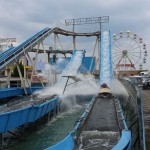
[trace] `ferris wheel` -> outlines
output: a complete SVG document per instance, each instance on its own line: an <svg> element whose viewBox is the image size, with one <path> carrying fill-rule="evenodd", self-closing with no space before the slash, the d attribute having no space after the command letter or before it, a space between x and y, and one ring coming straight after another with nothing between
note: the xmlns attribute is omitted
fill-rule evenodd
<svg viewBox="0 0 150 150"><path fill-rule="evenodd" d="M137 33L132 33L128 31L126 32L122 32L113 35L112 46L112 57L113 61L114 69L119 70L125 70L138 69L138 67L141 71L144 62L145 63L146 63L146 59L147 53L146 48L146 44L143 43L143 39L136 34Z"/></svg>

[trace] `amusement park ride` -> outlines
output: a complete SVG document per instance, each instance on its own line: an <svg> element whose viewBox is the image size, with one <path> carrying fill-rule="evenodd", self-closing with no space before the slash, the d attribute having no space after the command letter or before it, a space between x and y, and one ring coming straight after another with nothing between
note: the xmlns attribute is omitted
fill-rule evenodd
<svg viewBox="0 0 150 150"><path fill-rule="evenodd" d="M23 94L25 98L31 95L31 99L24 102L24 100L14 105L10 105L6 104L0 107L0 123L0 137L1 147L3 144L3 133L7 132L12 133L9 131L21 127L23 130L24 125L28 123L34 122L48 113L48 117L55 112L61 107L61 98L65 95L48 95L40 97L35 96L33 101L33 91L44 89L44 85L41 81L43 87L38 87L36 88L32 86L33 81L33 77L37 75L36 65L38 58L38 54L43 51L47 63L49 63L50 54L60 53L64 55L71 52L69 51L64 52L58 35L60 35L73 37L73 47L71 59L61 73L60 78L57 83L66 83L63 93L65 92L68 80L71 78L75 81L82 81L76 77L81 68L84 63L85 54L85 50L76 50L76 38L79 36L91 37L92 36L96 37L94 48L91 61L89 65L90 70L95 57L96 57L95 68L92 70L96 70L96 66L98 66L99 79L95 76L99 89L103 82L107 82L102 92L100 91L99 95L92 95L91 101L88 104L86 109L74 128L62 141L51 147L47 148L47 150L71 150L81 148L86 149L91 139L98 141L95 150L102 149L105 147L105 149L120 150L128 150L132 149L141 150L141 149L145 150L145 140L141 98L137 93L137 89L135 87L130 81L123 78L117 78L118 83L127 91L113 94L109 88L113 77L113 69L112 65L114 64L114 69L119 70L123 70L136 69L136 65L138 62L141 68L146 61L147 52L146 49L146 44L144 44L142 38L139 38L136 33L125 32L121 32L118 34L113 35L113 40L111 40L111 35L110 31L102 31L102 23L109 23L109 16L105 16L103 17L82 18L76 19L69 19L65 21L66 25L73 25L73 31L67 31L57 27L53 28L46 28L40 31L15 48L9 49L0 54L0 73L7 68L7 66L16 64L21 81L22 88L12 88L2 89L1 92L0 98L5 100L12 97L16 97ZM19 59L22 57L31 61L32 67L31 77L29 83L27 78L21 74L21 71L19 67ZM99 31L90 33L80 33L75 32L75 25L81 25L83 24L99 24ZM44 45L44 41L49 35L53 35L54 41L53 50L45 50ZM31 59L29 52L35 52L34 60ZM89 132L93 134L89 139L84 135ZM99 142L105 138L108 143L106 144ZM60 46L60 51L56 49L57 41ZM95 73L88 71L87 75ZM56 63L56 55L53 58ZM19 109L14 106L20 105ZM101 94L106 94L102 98ZM26 80L28 84L24 84Z"/></svg>
<svg viewBox="0 0 150 150"><path fill-rule="evenodd" d="M112 53L113 59L114 69L119 70L134 70L138 69L142 70L142 67L145 62L146 64L146 60L147 54L146 45L143 41L143 39L136 34L129 31L125 32L121 32L113 35L112 44Z"/></svg>

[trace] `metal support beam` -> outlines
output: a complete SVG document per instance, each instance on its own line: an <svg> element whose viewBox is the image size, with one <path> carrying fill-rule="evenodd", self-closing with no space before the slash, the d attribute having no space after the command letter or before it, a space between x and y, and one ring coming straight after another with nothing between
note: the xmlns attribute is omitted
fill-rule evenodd
<svg viewBox="0 0 150 150"><path fill-rule="evenodd" d="M2 148L3 146L3 135L2 134L4 133L0 133L0 149L4 149Z"/></svg>
<svg viewBox="0 0 150 150"><path fill-rule="evenodd" d="M101 41L100 37L101 37L99 34L98 39L99 39L98 42L98 64L100 67L100 43L101 45L100 41L101 43L100 39ZM100 69L99 67L98 69ZM101 32L100 33L101 35Z"/></svg>
<svg viewBox="0 0 150 150"><path fill-rule="evenodd" d="M92 60L91 60L89 72L90 72L90 71L92 67L93 61L95 54L96 49L98 41L98 37L97 37L94 47L93 53L92 56Z"/></svg>
<svg viewBox="0 0 150 150"><path fill-rule="evenodd" d="M73 36L73 49L76 49L76 36Z"/></svg>
<svg viewBox="0 0 150 150"><path fill-rule="evenodd" d="M58 41L60 46L60 50L62 50L63 49L61 44L60 39L57 33L56 37L57 35L57 39Z"/></svg>
<svg viewBox="0 0 150 150"><path fill-rule="evenodd" d="M21 80L21 84L23 88L26 95L27 95L27 91L25 86L23 78L19 65L18 61L16 64L19 75Z"/></svg>
<svg viewBox="0 0 150 150"><path fill-rule="evenodd" d="M32 79L35 72L35 67L38 55L40 43L38 43L36 54L34 59L35 59L32 65L32 71L31 76L30 87L32 84Z"/></svg>
<svg viewBox="0 0 150 150"><path fill-rule="evenodd" d="M35 70L35 66L37 61L39 49L40 43L38 45L36 54L35 59L33 63L33 66L31 76L30 87L32 84L32 79L34 74L38 72ZM44 88L44 85L42 81L40 80L41 83Z"/></svg>
<svg viewBox="0 0 150 150"><path fill-rule="evenodd" d="M25 80L29 87L32 95L32 92L33 94L31 86L26 75L24 75ZM25 58L26 60L29 59L31 63L32 65L33 63L29 55L29 54L24 52ZM26 67L24 70L26 71ZM28 64L29 63L25 64L28 65Z"/></svg>
<svg viewBox="0 0 150 150"><path fill-rule="evenodd" d="M26 80L26 59L27 61L26 55L24 50L24 77Z"/></svg>
<svg viewBox="0 0 150 150"><path fill-rule="evenodd" d="M67 84L69 80L69 77L68 77L64 88L63 93L63 95L66 89L67 85Z"/></svg>
<svg viewBox="0 0 150 150"><path fill-rule="evenodd" d="M54 50L56 50L56 34L54 32Z"/></svg>
<svg viewBox="0 0 150 150"><path fill-rule="evenodd" d="M99 57L96 61L95 67L94 68L92 74L94 73L94 70L97 65L99 61Z"/></svg>
<svg viewBox="0 0 150 150"><path fill-rule="evenodd" d="M7 87L10 88L10 80L12 69L10 68L8 72L7 81ZM7 69L7 66L6 67Z"/></svg>
<svg viewBox="0 0 150 150"><path fill-rule="evenodd" d="M47 63L48 63L47 59L48 61L47 56L44 46L43 42L43 40L42 43L42 47L43 49L46 62Z"/></svg>
<svg viewBox="0 0 150 150"><path fill-rule="evenodd" d="M31 63L32 67L33 66L33 62L30 57L28 53L26 53L26 57L28 58Z"/></svg>
<svg viewBox="0 0 150 150"><path fill-rule="evenodd" d="M101 28L101 24L104 23L108 23L109 21L109 16L101 16L103 17L98 17L84 18L73 19L69 19L65 20L65 24L66 26L73 25L73 29L74 31L74 26L77 25L91 24L95 24L99 23L100 25L100 30Z"/></svg>
<svg viewBox="0 0 150 150"><path fill-rule="evenodd" d="M17 135L10 131L7 131L7 132L16 137L17 137Z"/></svg>
<svg viewBox="0 0 150 150"><path fill-rule="evenodd" d="M50 53L47 53L48 60L48 64L50 64Z"/></svg>

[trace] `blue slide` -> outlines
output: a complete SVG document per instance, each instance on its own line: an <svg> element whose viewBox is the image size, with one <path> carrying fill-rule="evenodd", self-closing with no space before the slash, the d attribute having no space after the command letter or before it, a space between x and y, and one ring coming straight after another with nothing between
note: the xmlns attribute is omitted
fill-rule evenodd
<svg viewBox="0 0 150 150"><path fill-rule="evenodd" d="M111 46L111 40L110 31L103 31L101 35L101 40L100 51L101 49L100 54L100 84L104 83L104 82L108 84L108 86L111 82L112 78L112 61Z"/></svg>
<svg viewBox="0 0 150 150"><path fill-rule="evenodd" d="M33 47L37 45L37 43L42 41L43 40L52 33L54 32L55 28L54 29L48 28L46 28L42 30L37 33L24 42L18 46L14 48L11 48L7 50L0 54L0 69L2 69L7 65L12 62L13 62L17 59L22 55L24 55L24 52L31 51Z"/></svg>

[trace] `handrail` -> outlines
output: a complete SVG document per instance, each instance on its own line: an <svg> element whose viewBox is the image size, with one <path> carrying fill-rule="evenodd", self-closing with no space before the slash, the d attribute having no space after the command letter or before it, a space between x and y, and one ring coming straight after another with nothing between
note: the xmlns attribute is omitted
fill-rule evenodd
<svg viewBox="0 0 150 150"><path fill-rule="evenodd" d="M42 30L31 37L21 44L14 48L12 48L14 49L7 54L10 55L14 53L12 52L16 52L22 48L24 47L22 46L25 46L29 41L30 43L30 39L31 41L34 37L35 39L37 35L42 33L42 32L46 30L46 28ZM0 57L0 61L1 61L6 58L3 57L1 59ZM5 51L4 50L4 52L5 52Z"/></svg>
<svg viewBox="0 0 150 150"><path fill-rule="evenodd" d="M84 112L78 121L75 127L74 126L74 130L71 132L76 131L80 128L80 127L83 122L83 119L84 121L87 116L89 112L90 111L93 104L95 100L94 96L93 98L86 108Z"/></svg>
<svg viewBox="0 0 150 150"><path fill-rule="evenodd" d="M123 123L125 130L128 131L128 126L127 126L125 118L121 107L120 102L118 98L116 98L117 104L118 102L119 112L120 112Z"/></svg>
<svg viewBox="0 0 150 150"><path fill-rule="evenodd" d="M128 150L132 149L131 148L131 133L128 129L128 131L124 130L123 129L121 137L119 141L112 149L113 150L124 150L126 148Z"/></svg>
<svg viewBox="0 0 150 150"><path fill-rule="evenodd" d="M145 135L145 131L144 118L143 109L142 96L140 92L140 109L141 113L142 127L142 137L143 141L142 139L143 145L143 150L146 150L146 144Z"/></svg>
<svg viewBox="0 0 150 150"><path fill-rule="evenodd" d="M63 140L56 144L50 147L45 149L46 150L73 150L75 145L72 134L70 133L69 132L68 136L63 139Z"/></svg>
<svg viewBox="0 0 150 150"><path fill-rule="evenodd" d="M7 65L11 62L15 60L16 60L19 55L23 54L24 51L28 51L33 47L40 41L43 40L52 33L54 33L58 31L63 31L63 30L57 27L56 27L52 29L47 27L47 28L44 29L40 31L34 35L18 46L6 52L2 52L4 53L0 56L0 69L1 69ZM69 33L69 31L66 31L66 33Z"/></svg>
<svg viewBox="0 0 150 150"><path fill-rule="evenodd" d="M8 49L1 53L0 54L0 58L7 54L8 53L13 50L14 47L10 47L12 48L8 48Z"/></svg>
<svg viewBox="0 0 150 150"><path fill-rule="evenodd" d="M116 98L116 101L118 105L119 111L117 110L120 114L121 115L121 119L123 123L125 130L122 130L121 133L121 137L117 144L111 149L113 150L122 150L126 148L127 150L131 148L131 131L129 130L127 125L126 122L123 111L121 107L120 102L118 98Z"/></svg>
<svg viewBox="0 0 150 150"><path fill-rule="evenodd" d="M37 40L41 40L41 38L42 38L49 35L49 33L51 30L50 28L46 28L42 30L41 31L34 35L30 38L24 42L20 45L15 48L14 48L10 51L6 54L8 55L3 55L0 59L0 68L2 69L6 63L7 61L7 64L12 61L12 59L16 58L22 53L26 50L28 49L28 51L30 47L35 46L35 45L37 41Z"/></svg>
<svg viewBox="0 0 150 150"><path fill-rule="evenodd" d="M145 137L144 121L143 114L143 110L142 101L141 90L137 88L136 87L130 80L131 79L125 78L127 79L119 79L121 83L122 83L129 95L129 97L128 101L130 105L128 106L130 107L129 110L133 109L132 110L132 116L130 116L130 119L129 124L131 121L130 127L129 127L132 132L132 130L134 131L136 130L138 134L135 134L133 131L132 138L132 147L140 146L140 148L144 149L142 150L146 150ZM131 118L136 116L136 120L132 121L134 119L131 119ZM124 108L124 112L128 113L128 108L126 111Z"/></svg>

